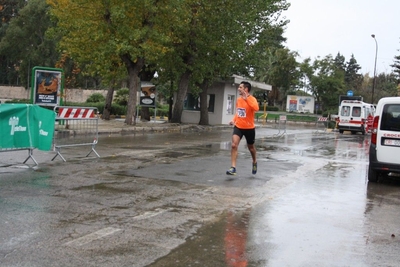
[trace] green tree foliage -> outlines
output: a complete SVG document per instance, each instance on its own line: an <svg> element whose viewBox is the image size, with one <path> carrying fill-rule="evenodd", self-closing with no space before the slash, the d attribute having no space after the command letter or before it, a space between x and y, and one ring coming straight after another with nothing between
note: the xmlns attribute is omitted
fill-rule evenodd
<svg viewBox="0 0 400 267"><path fill-rule="evenodd" d="M359 94L361 88L362 80L363 78L361 74L358 73L361 68L357 62L353 54L351 56L350 60L346 63L345 72L345 84L346 90L352 90L355 94Z"/></svg>
<svg viewBox="0 0 400 267"><path fill-rule="evenodd" d="M338 70L338 71L342 70L344 73L346 69L346 64L345 62L346 60L344 56L339 53L338 53L334 59L334 64Z"/></svg>
<svg viewBox="0 0 400 267"><path fill-rule="evenodd" d="M84 64L87 70L100 75L110 81L121 79L124 75L128 77L129 91L129 100L126 119L126 124L135 124L134 115L136 110L137 94L140 84L139 74L146 62L150 64L158 61L167 51L173 35L173 30L186 21L185 10L181 8L184 1L176 0L108 0L102 1L80 0L71 1L63 0L47 0L52 7L52 14L56 17L58 29L63 37L60 45L80 64Z"/></svg>
<svg viewBox="0 0 400 267"><path fill-rule="evenodd" d="M24 0L0 0L0 41L5 36L9 25L10 25L10 20L17 17L20 9L24 7L28 3ZM15 63L10 61L5 53L3 54L0 53L0 84L7 84L14 83L18 79L17 70L13 67Z"/></svg>
<svg viewBox="0 0 400 267"><path fill-rule="evenodd" d="M18 15L19 10L24 7L27 3L27 1L25 0L1 0L0 3L0 21L1 33L5 33L2 28L7 26L11 19L17 17Z"/></svg>
<svg viewBox="0 0 400 267"><path fill-rule="evenodd" d="M393 72L397 80L397 82L400 86L400 55L398 55L394 57L394 63L390 66L393 68ZM400 49L396 50L399 51L400 51Z"/></svg>
<svg viewBox="0 0 400 267"><path fill-rule="evenodd" d="M383 97L394 96L398 96L397 88L398 80L395 74L393 73L388 74L382 73L380 73L377 77L376 82L376 86L377 90L376 91L377 99L379 99Z"/></svg>
<svg viewBox="0 0 400 267"><path fill-rule="evenodd" d="M244 64L251 65L246 61L248 53L263 33L273 25L277 24L275 14L287 8L286 1L276 0L252 0L229 1L221 0L204 0L200 1L188 0L185 6L188 15L188 19L179 31L175 31L176 37L172 49L163 62L163 69L167 69L177 77L177 95L171 120L173 122L180 122L184 100L189 86L201 86L203 91L207 88L206 84L211 82L218 76L222 77L232 74L234 69L239 69ZM246 12L243 12L243 7L246 7Z"/></svg>
<svg viewBox="0 0 400 267"><path fill-rule="evenodd" d="M286 48L272 48L267 50L267 53L264 53L260 66L255 66L256 72L255 77L256 79L272 85L272 91L269 93L268 98L269 104L273 104L282 103L290 91L293 91L299 84L300 75L299 64L296 60L297 52L292 52Z"/></svg>
<svg viewBox="0 0 400 267"><path fill-rule="evenodd" d="M4 12L8 10L8 14L4 14L1 30L3 35L0 44L0 56L7 61L6 65L8 70L7 76L7 80L15 80L19 79L26 83L32 67L37 66L49 66L53 67L58 57L58 53L55 49L57 40L52 39L47 37L45 33L47 29L51 24L48 14L49 7L44 0L31 0L26 2L24 6L21 1L9 1L13 7L6 5ZM4 61L1 66L4 67Z"/></svg>
<svg viewBox="0 0 400 267"><path fill-rule="evenodd" d="M381 97L397 96L397 86L398 82L396 74L392 72L393 73L387 74L385 73L381 73L376 76L376 84L374 92L374 103L376 104ZM364 102L371 103L372 93L373 77L370 77L369 74L364 74L359 95L363 97Z"/></svg>
<svg viewBox="0 0 400 267"><path fill-rule="evenodd" d="M343 70L339 68L333 57L329 55L322 59L317 59L311 64L311 59L306 59L301 65L301 69L304 74L307 78L309 82L308 85L308 89L312 94L320 105L322 111L334 110L338 108L337 107L339 95L343 93L345 89L344 74Z"/></svg>

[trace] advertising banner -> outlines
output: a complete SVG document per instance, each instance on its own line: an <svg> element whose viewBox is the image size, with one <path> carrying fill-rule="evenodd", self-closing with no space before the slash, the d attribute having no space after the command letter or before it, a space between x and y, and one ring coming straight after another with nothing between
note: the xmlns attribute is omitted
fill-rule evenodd
<svg viewBox="0 0 400 267"><path fill-rule="evenodd" d="M11 149L34 148L42 150L51 150L54 132L55 118L55 113L53 110L49 110L36 105L24 104L0 104L0 149Z"/></svg>
<svg viewBox="0 0 400 267"><path fill-rule="evenodd" d="M32 147L31 140L29 134L28 128L29 122L26 109L27 104L1 104L0 107L0 148L11 148Z"/></svg>
<svg viewBox="0 0 400 267"><path fill-rule="evenodd" d="M140 104L141 106L150 107L155 107L156 105L156 89L155 85L144 82L143 81L141 85Z"/></svg>
<svg viewBox="0 0 400 267"><path fill-rule="evenodd" d="M33 104L37 104L43 106L52 106L63 105L60 102L63 90L62 84L62 70L60 69L39 67L34 67L32 71L32 83L33 87L31 99Z"/></svg>
<svg viewBox="0 0 400 267"><path fill-rule="evenodd" d="M314 109L315 103L314 97L310 96L306 96L288 95L287 98L287 112L306 113L314 113Z"/></svg>

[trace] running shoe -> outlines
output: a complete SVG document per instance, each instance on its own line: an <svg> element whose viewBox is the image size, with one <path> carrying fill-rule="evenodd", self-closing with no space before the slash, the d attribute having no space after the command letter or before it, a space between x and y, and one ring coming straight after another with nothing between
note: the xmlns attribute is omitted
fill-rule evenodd
<svg viewBox="0 0 400 267"><path fill-rule="evenodd" d="M236 175L236 168L234 167L230 167L232 168L229 168L226 172L227 175Z"/></svg>
<svg viewBox="0 0 400 267"><path fill-rule="evenodd" d="M252 169L252 173L253 175L257 173L257 162L255 163L253 163Z"/></svg>

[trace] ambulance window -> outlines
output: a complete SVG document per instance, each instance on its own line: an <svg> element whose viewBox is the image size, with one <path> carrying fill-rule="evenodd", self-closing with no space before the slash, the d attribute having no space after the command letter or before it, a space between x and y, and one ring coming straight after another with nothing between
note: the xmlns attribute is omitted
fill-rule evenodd
<svg viewBox="0 0 400 267"><path fill-rule="evenodd" d="M361 115L361 107L353 107L352 114L353 117L360 117Z"/></svg>
<svg viewBox="0 0 400 267"><path fill-rule="evenodd" d="M341 116L349 116L350 114L350 106L343 106L341 110Z"/></svg>

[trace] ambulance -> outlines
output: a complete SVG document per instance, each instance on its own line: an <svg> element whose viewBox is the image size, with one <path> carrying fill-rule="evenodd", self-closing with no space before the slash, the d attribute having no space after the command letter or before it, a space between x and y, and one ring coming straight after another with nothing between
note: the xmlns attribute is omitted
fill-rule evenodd
<svg viewBox="0 0 400 267"><path fill-rule="evenodd" d="M364 135L369 132L370 132L374 116L375 109L374 105L360 101L354 100L343 100L339 108L339 115L337 127L338 127L339 133L343 133L345 131L349 131L353 134L360 132Z"/></svg>

